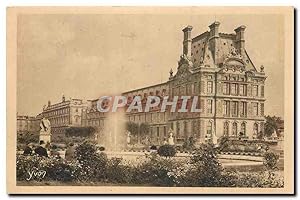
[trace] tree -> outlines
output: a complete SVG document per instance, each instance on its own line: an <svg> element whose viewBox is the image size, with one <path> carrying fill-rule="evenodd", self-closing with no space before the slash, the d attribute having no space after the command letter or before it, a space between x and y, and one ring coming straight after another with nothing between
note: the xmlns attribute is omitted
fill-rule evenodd
<svg viewBox="0 0 300 200"><path fill-rule="evenodd" d="M132 135L136 137L137 137L138 141L138 143L140 143L139 130L139 125L136 123L132 122L128 121L130 122L126 122L126 128L131 134Z"/></svg>
<svg viewBox="0 0 300 200"><path fill-rule="evenodd" d="M35 133L27 132L24 133L19 133L17 136L17 142L20 144L37 143L39 142L39 134Z"/></svg>
<svg viewBox="0 0 300 200"><path fill-rule="evenodd" d="M266 121L265 126L265 135L268 137L270 137L273 133L275 131L277 135L278 137L279 135L279 125L282 121L283 120L279 117L273 116L274 117L269 116L265 116Z"/></svg>
<svg viewBox="0 0 300 200"><path fill-rule="evenodd" d="M91 127L70 127L66 129L66 137L92 137L94 134L96 130L95 128Z"/></svg>
<svg viewBox="0 0 300 200"><path fill-rule="evenodd" d="M133 136L137 136L138 135L139 125L137 123L131 122L127 122L126 124L126 128Z"/></svg>
<svg viewBox="0 0 300 200"><path fill-rule="evenodd" d="M150 125L147 123L141 123L140 126L140 134L141 136L145 136L148 135L148 134L150 130Z"/></svg>

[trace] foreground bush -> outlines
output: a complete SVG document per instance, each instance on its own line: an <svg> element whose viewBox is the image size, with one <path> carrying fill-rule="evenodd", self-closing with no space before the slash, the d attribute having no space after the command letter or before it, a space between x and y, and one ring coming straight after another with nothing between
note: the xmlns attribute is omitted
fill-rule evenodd
<svg viewBox="0 0 300 200"><path fill-rule="evenodd" d="M112 158L108 160L108 162L106 170L106 180L111 183L127 183L129 184L134 183L133 180L134 173L136 169L134 167L127 163L128 164L124 164L122 163L123 159L121 158Z"/></svg>
<svg viewBox="0 0 300 200"><path fill-rule="evenodd" d="M178 166L177 165L178 163L171 159L162 158L155 153L153 153L147 158L149 159L145 161L137 166L136 169L134 176L134 182L138 184L148 184L158 186L173 186L177 184L176 177L174 171Z"/></svg>
<svg viewBox="0 0 300 200"><path fill-rule="evenodd" d="M79 166L77 162L67 163L63 159L52 158L40 157L36 155L32 156L28 156L19 155L17 158L17 167L16 165L17 180L22 181L36 180L37 181L48 180L66 182L71 181L75 181L77 177L75 173ZM40 173L46 172L44 175Z"/></svg>
<svg viewBox="0 0 300 200"><path fill-rule="evenodd" d="M230 173L226 171L222 168L221 163L218 161L216 152L212 145L208 144L203 144L197 149L192 153L191 162L191 169L186 173L184 181L184 185L189 186L202 186L206 187L217 186L235 186L237 178L235 173Z"/></svg>
<svg viewBox="0 0 300 200"><path fill-rule="evenodd" d="M280 188L284 187L284 178L279 176L275 173L277 172L264 171L266 172L247 173L245 173L239 174L239 178L237 183L237 187L247 187L258 188L256 187L263 188Z"/></svg>
<svg viewBox="0 0 300 200"><path fill-rule="evenodd" d="M77 147L76 148L75 153L75 157L78 162L79 162L80 168L79 170L76 170L77 176L80 181L100 181L105 179L106 175L106 168L108 160L106 154L102 153L97 153L97 148L95 144L86 141L81 144Z"/></svg>
<svg viewBox="0 0 300 200"><path fill-rule="evenodd" d="M133 165L125 162L120 158L108 158L104 152L97 153L96 145L88 142L84 142L76 148L75 155L76 159L68 163L62 159L33 156L25 156L21 155L17 156L17 181L27 181L30 176L27 172L35 172L44 171L48 173L43 177L35 177L31 180L41 181L82 182L85 184L100 183L106 183L133 185L162 186L171 186L224 187L262 187L266 188L283 187L283 178L278 171L275 171L277 162L273 161L276 156L267 153L265 157L268 168L268 171L250 173L230 171L224 169L218 160L215 149L210 145L202 145L192 153L190 159L180 161L175 158L168 158L159 156L156 152L146 156L146 159L137 165Z"/></svg>
<svg viewBox="0 0 300 200"><path fill-rule="evenodd" d="M270 170L274 170L277 169L277 165L279 160L279 155L276 154L272 152L266 152L264 155L263 163L266 168L266 169Z"/></svg>
<svg viewBox="0 0 300 200"><path fill-rule="evenodd" d="M170 145L164 145L160 146L157 153L161 156L166 157L174 157L176 153L176 150L174 146Z"/></svg>

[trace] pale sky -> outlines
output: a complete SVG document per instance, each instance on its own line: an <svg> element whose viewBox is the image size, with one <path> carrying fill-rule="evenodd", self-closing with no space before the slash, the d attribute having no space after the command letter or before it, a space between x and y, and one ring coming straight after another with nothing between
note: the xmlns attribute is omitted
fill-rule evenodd
<svg viewBox="0 0 300 200"><path fill-rule="evenodd" d="M176 72L178 59L182 52L183 28L188 25L193 25L192 36L194 37L208 30L208 27L215 19L221 23L219 30L225 33L234 33L234 29L241 25L245 25L245 43L246 49L252 61L259 70L260 65L264 65L267 78L265 85L265 96L267 100L265 104L265 114L283 116L284 96L284 61L283 46L284 40L283 19L282 15L214 15L132 15L128 14L124 15L90 15L86 14L76 15L60 15L56 14L48 15L19 15L18 20L18 58L17 106L18 114L35 115L41 112L43 107L50 99L52 103L60 102L63 93L67 98L97 99L102 93L121 92L160 83L168 80L170 67Z"/></svg>

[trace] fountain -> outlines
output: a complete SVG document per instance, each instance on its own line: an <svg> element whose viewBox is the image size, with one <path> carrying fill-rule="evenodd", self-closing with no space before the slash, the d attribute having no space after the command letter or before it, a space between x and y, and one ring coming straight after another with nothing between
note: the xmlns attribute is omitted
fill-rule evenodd
<svg viewBox="0 0 300 200"><path fill-rule="evenodd" d="M103 144L104 146L107 151L120 151L125 149L127 145L126 138L127 137L126 132L125 124L126 122L125 117L125 113L123 112L116 112L114 113L108 113L107 119L104 124L103 137Z"/></svg>

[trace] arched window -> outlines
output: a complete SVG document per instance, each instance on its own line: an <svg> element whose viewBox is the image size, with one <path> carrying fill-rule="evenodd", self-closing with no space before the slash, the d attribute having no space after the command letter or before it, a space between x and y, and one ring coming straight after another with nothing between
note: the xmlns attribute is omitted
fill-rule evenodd
<svg viewBox="0 0 300 200"><path fill-rule="evenodd" d="M210 120L207 125L207 135L211 135L212 133L212 123Z"/></svg>
<svg viewBox="0 0 300 200"><path fill-rule="evenodd" d="M80 116L79 118L79 116L75 116L75 122L78 123L79 121Z"/></svg>
<svg viewBox="0 0 300 200"><path fill-rule="evenodd" d="M241 135L244 136L246 135L246 125L244 121L241 125Z"/></svg>
<svg viewBox="0 0 300 200"><path fill-rule="evenodd" d="M237 136L237 124L235 121L232 126L232 134L233 136Z"/></svg>
<svg viewBox="0 0 300 200"><path fill-rule="evenodd" d="M228 136L229 134L229 123L228 122L224 122L224 136Z"/></svg>

